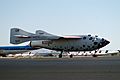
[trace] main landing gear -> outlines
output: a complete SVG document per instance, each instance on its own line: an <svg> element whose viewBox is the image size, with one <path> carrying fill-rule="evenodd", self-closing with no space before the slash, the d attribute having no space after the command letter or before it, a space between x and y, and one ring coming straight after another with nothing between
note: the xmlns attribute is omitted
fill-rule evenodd
<svg viewBox="0 0 120 80"><path fill-rule="evenodd" d="M91 56L96 57L98 56L94 54Z"/></svg>
<svg viewBox="0 0 120 80"><path fill-rule="evenodd" d="M73 57L72 53L69 57L72 58L73 58Z"/></svg>
<svg viewBox="0 0 120 80"><path fill-rule="evenodd" d="M8 56L4 54L0 54L0 56L5 57L6 57Z"/></svg>
<svg viewBox="0 0 120 80"><path fill-rule="evenodd" d="M62 58L62 55L63 51L61 51L60 55L59 53L59 58Z"/></svg>
<svg viewBox="0 0 120 80"><path fill-rule="evenodd" d="M62 53L60 53L59 56L59 58L62 58Z"/></svg>
<svg viewBox="0 0 120 80"><path fill-rule="evenodd" d="M63 55L63 51L61 51L60 55L59 53L59 58L62 58L63 57L62 53ZM68 56L71 58L73 58L73 55L71 54Z"/></svg>

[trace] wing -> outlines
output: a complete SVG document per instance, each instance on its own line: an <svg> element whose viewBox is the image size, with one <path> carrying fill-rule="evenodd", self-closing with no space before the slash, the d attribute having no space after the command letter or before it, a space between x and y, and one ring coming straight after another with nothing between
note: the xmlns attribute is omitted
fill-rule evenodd
<svg viewBox="0 0 120 80"><path fill-rule="evenodd" d="M78 36L63 36L59 37L59 39L82 39L82 37Z"/></svg>
<svg viewBox="0 0 120 80"><path fill-rule="evenodd" d="M80 39L82 37L78 36L63 36L63 38L72 39Z"/></svg>

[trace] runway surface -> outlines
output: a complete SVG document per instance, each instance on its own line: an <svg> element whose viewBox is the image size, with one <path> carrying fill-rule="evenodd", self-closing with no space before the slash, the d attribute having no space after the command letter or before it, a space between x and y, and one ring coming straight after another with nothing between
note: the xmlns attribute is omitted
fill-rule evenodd
<svg viewBox="0 0 120 80"><path fill-rule="evenodd" d="M101 57L97 58L87 57L83 57L79 58L75 58L71 59L67 58L60 59L56 58L38 59L0 59L0 80L120 80L120 57Z"/></svg>

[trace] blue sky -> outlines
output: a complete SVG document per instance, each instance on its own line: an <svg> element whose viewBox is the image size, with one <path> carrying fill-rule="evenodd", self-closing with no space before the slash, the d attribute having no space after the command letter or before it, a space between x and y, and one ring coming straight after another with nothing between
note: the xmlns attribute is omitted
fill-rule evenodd
<svg viewBox="0 0 120 80"><path fill-rule="evenodd" d="M119 46L120 40L120 36L119 38L120 30L119 32L120 26L120 0L0 0L0 33L1 31L0 38L0 45L5 45L9 44L9 38L10 28L16 27L19 28L26 30L26 31L35 32L35 30L39 30L39 29L47 31L51 33L60 35L77 34L88 34L97 35L101 37L103 37L111 41L111 43L103 49L108 49L113 50L120 49L120 44Z"/></svg>

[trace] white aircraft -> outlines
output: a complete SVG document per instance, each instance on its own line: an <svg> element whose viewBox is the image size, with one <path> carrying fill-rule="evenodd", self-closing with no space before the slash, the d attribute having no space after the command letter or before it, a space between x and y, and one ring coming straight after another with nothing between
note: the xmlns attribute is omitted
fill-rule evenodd
<svg viewBox="0 0 120 80"><path fill-rule="evenodd" d="M43 48L59 51L61 51L60 55L59 53L59 58L63 57L62 56L63 51L69 52L74 51L90 51L97 50L105 46L110 43L109 41L103 38L98 38L98 36L84 35L75 35L63 36L59 36L53 35L41 30L37 30L35 34L34 33L30 33L20 29L16 28L12 28L11 30L10 39L10 43L14 44L18 44L28 41L30 41L29 46L34 48L35 47Z"/></svg>

